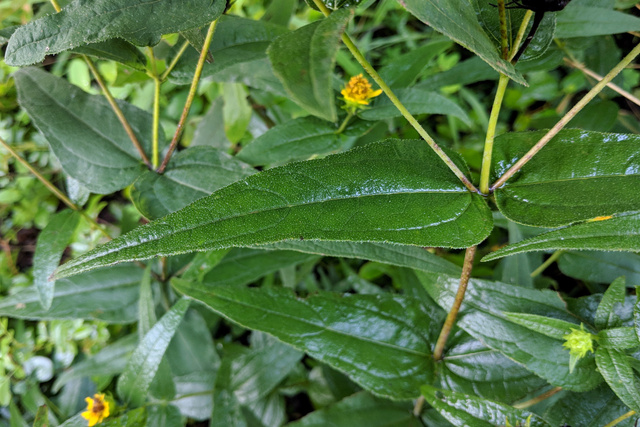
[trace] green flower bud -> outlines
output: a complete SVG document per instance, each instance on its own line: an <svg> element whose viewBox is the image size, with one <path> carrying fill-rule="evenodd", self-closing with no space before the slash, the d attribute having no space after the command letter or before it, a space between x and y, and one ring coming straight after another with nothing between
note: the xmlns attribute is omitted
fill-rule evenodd
<svg viewBox="0 0 640 427"><path fill-rule="evenodd" d="M586 356L588 352L593 352L593 335L590 333L584 330L584 325L580 324L580 329L571 328L571 332L565 335L564 339L566 342L562 345L570 351L570 372L572 372L575 366L580 359Z"/></svg>

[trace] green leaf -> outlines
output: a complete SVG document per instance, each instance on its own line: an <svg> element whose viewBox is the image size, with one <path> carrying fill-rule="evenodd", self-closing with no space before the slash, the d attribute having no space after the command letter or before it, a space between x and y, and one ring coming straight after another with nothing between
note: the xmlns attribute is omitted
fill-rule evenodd
<svg viewBox="0 0 640 427"><path fill-rule="evenodd" d="M154 219L159 218L182 208L196 200L208 195L221 188L254 173L252 168L220 150L210 147L203 146L189 148L180 152L173 156L167 168L163 174L158 174L152 171L146 171L135 181L131 193L131 198L138 211L148 218Z"/></svg>
<svg viewBox="0 0 640 427"><path fill-rule="evenodd" d="M563 340L566 334L570 334L572 329L577 329L580 325L573 323L548 317L524 313L512 313L504 312L505 316L510 320L531 330L552 338L558 340Z"/></svg>
<svg viewBox="0 0 640 427"><path fill-rule="evenodd" d="M132 405L141 405L147 399L147 392L154 378L165 352L189 305L189 300L181 299L154 325L144 337L129 360L126 369L119 378L117 386L118 395Z"/></svg>
<svg viewBox="0 0 640 427"><path fill-rule="evenodd" d="M41 305L38 290L33 286L22 289L15 293L0 300L0 316L37 320L74 319L100 320L110 323L131 323L137 319L137 306L142 269L131 265L121 265L115 267L99 270L68 279L57 280L52 303L49 310L44 310Z"/></svg>
<svg viewBox="0 0 640 427"><path fill-rule="evenodd" d="M268 170L235 183L164 218L153 222L67 263L58 269L60 277L127 260L229 247L261 244L293 239L364 241L431 246L466 247L482 241L492 229L491 212L481 196L470 193L425 143L412 140L390 140L383 143L372 144L318 160L296 163Z"/></svg>
<svg viewBox="0 0 640 427"><path fill-rule="evenodd" d="M640 341L640 294L637 292L640 290L639 287L636 287L636 303L634 304L633 311L633 322L637 337Z"/></svg>
<svg viewBox="0 0 640 427"><path fill-rule="evenodd" d="M179 291L201 301L218 313L245 327L266 332L343 372L366 389L376 394L397 399L408 399L417 397L420 385L430 382L433 369L431 349L426 332L431 321L417 299L388 294L343 296L338 294L321 292L304 299L297 298L291 291L279 288L271 289L244 288L219 286L206 289L175 278L172 283ZM419 330L413 325L420 325Z"/></svg>
<svg viewBox="0 0 640 427"><path fill-rule="evenodd" d="M626 292L625 285L625 278L621 277L612 283L604 294L602 299L596 310L594 325L599 329L606 329L621 326L622 324L621 320L617 314L619 311L620 306L624 305Z"/></svg>
<svg viewBox="0 0 640 427"><path fill-rule="evenodd" d="M572 323L579 320L566 310L564 303L555 292L534 290L496 282L476 279L471 279L456 323L459 327L489 347L499 351L552 384L569 390L580 391L590 390L603 380L596 372L593 354L581 359L571 374L569 370L569 353L563 346L563 342L531 330L509 319L504 312L518 312L550 317ZM431 297L445 310L452 306L459 284L459 277L433 273L425 273L417 271L416 274Z"/></svg>
<svg viewBox="0 0 640 427"><path fill-rule="evenodd" d="M14 75L18 91L19 103L27 112L38 129L44 134L52 151L60 162L64 171L93 192L103 194L108 194L121 189L132 183L144 170L138 153L104 96L91 95L59 78L42 70L34 68L27 68L17 71ZM123 101L117 101L146 152L150 152L149 136L152 130L152 119L151 115ZM161 141L165 137L160 135Z"/></svg>
<svg viewBox="0 0 640 427"><path fill-rule="evenodd" d="M224 130L228 140L233 144L239 143L246 131L250 121L252 113L252 109L247 100L248 95L242 84L236 83L230 83L228 82L223 84L222 96L224 101L223 111L224 123Z"/></svg>
<svg viewBox="0 0 640 427"><path fill-rule="evenodd" d="M220 0L160 0L152 2L141 0L94 0L90 2L75 0L58 13L46 16L30 22L16 30L9 41L5 57L5 63L15 66L29 65L42 61L46 55L53 55L82 45L99 42L114 38L121 38L140 46L152 46L159 42L162 35L202 26L218 18L224 11L227 2Z"/></svg>
<svg viewBox="0 0 640 427"><path fill-rule="evenodd" d="M640 214L630 214L617 216L606 220L590 221L551 231L500 249L484 257L481 261L488 261L514 254L533 251L562 250L566 249L573 250L584 250L582 249L613 251L640 251Z"/></svg>
<svg viewBox="0 0 640 427"><path fill-rule="evenodd" d="M640 283L640 255L630 253L620 252L582 251L564 252L558 260L558 266L562 273L571 277L591 282L602 283L610 283L620 276L625 276L628 284Z"/></svg>
<svg viewBox="0 0 640 427"><path fill-rule="evenodd" d="M65 250L79 222L80 216L76 211L66 210L53 215L48 224L39 234L33 261L34 269L34 285L39 294L41 305L44 310L48 310L51 306L54 297L55 281L49 279L56 269Z"/></svg>
<svg viewBox="0 0 640 427"><path fill-rule="evenodd" d="M616 328L612 328L600 331L597 335L597 341L600 346L618 350L623 350L635 348L640 346L640 342L633 327L620 327Z"/></svg>
<svg viewBox="0 0 640 427"><path fill-rule="evenodd" d="M503 425L508 421L513 425L525 425L533 427L552 427L549 423L534 413L514 408L504 404L479 398L474 396L445 390L440 390L425 384L421 390L427 402L449 421L455 425L460 425L478 427L489 427Z"/></svg>
<svg viewBox="0 0 640 427"><path fill-rule="evenodd" d="M172 427L183 426L184 424L180 410L172 404L161 404L157 405L152 405L147 408L147 425L157 427Z"/></svg>
<svg viewBox="0 0 640 427"><path fill-rule="evenodd" d="M108 40L77 47L71 51L95 57L99 59L103 59L115 61L140 71L145 71L146 63L146 58L137 47L119 38L116 38Z"/></svg>
<svg viewBox="0 0 640 427"><path fill-rule="evenodd" d="M297 421L287 424L287 427L315 427L338 426L361 427L421 427L421 423L412 413L412 405L408 402L395 402L385 399L381 399L364 392L359 392L335 404L323 409L314 411Z"/></svg>
<svg viewBox="0 0 640 427"><path fill-rule="evenodd" d="M244 147L237 157L241 160L253 165L264 165L283 164L293 160L305 160L314 155L322 155L339 151L353 139L349 137L350 132L339 135L335 133L337 129L335 125L314 117L309 116L295 119L276 125Z"/></svg>
<svg viewBox="0 0 640 427"><path fill-rule="evenodd" d="M501 187L495 190L496 203L501 212L508 218L516 222L541 227L555 227L603 216L613 215L619 213L640 210L640 192L636 191L640 184L640 159L637 155L637 148L640 143L640 136L627 134L608 134L575 130L563 130ZM497 179L528 151L546 132L505 133L495 139L492 176Z"/></svg>
<svg viewBox="0 0 640 427"><path fill-rule="evenodd" d="M309 24L294 31L283 35L274 40L267 51L270 60L275 74L282 82L286 91L293 100L312 114L334 123L337 119L334 92L332 86L332 81L336 55L339 49L340 37L352 15L352 11L343 9L335 12L325 19Z"/></svg>
<svg viewBox="0 0 640 427"><path fill-rule="evenodd" d="M556 37L561 38L584 37L622 33L630 31L640 31L640 19L630 14L617 11L608 8L587 6L569 4L567 8L557 14L557 24Z"/></svg>
<svg viewBox="0 0 640 427"><path fill-rule="evenodd" d="M288 266L293 266L297 264L320 258L317 256L291 251L268 251L250 248L234 248L212 269L203 277L202 282L209 285L241 286L251 283L268 274L279 270Z"/></svg>
<svg viewBox="0 0 640 427"><path fill-rule="evenodd" d="M596 351L596 361L598 369L616 395L630 408L636 412L640 412L640 389L637 382L632 368L628 360L628 356L619 350L609 349L600 346Z"/></svg>
<svg viewBox="0 0 640 427"><path fill-rule="evenodd" d="M489 37L483 30L479 23L474 9L467 0L431 0L427 1L419 0L400 0L401 4L411 13L423 22L438 31L446 35L459 44L475 53L497 71L506 75L518 83L526 85L526 81L514 68L509 62L502 59Z"/></svg>
<svg viewBox="0 0 640 427"><path fill-rule="evenodd" d="M362 259L425 271L441 272L452 275L460 275L462 271L459 267L443 258L433 254L421 247L398 245L383 243L350 242L317 241L299 240L290 240L272 244L257 246L271 249L292 250L326 256Z"/></svg>
<svg viewBox="0 0 640 427"><path fill-rule="evenodd" d="M448 49L452 47L451 41L446 38L429 38L427 42L396 58L391 63L387 64L379 70L380 77L392 88L401 88L411 86L418 77L425 69L433 59Z"/></svg>
<svg viewBox="0 0 640 427"><path fill-rule="evenodd" d="M33 427L49 427L50 425L48 418L48 407L45 405L41 405L43 406L38 407L34 422Z"/></svg>
<svg viewBox="0 0 640 427"><path fill-rule="evenodd" d="M435 114L450 115L459 118L464 122L471 125L471 119L459 105L440 94L415 88L409 89L400 89L395 92L401 102L409 111L412 115L427 114ZM396 117L403 116L394 104L385 96L377 99L370 108L363 110L358 113L358 117L364 120L376 121Z"/></svg>

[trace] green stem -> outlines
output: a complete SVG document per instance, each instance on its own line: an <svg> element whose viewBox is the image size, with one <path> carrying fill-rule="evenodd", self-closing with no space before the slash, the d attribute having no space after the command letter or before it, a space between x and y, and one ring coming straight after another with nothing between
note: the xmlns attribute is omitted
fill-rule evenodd
<svg viewBox="0 0 640 427"><path fill-rule="evenodd" d="M511 405L515 408L520 409L524 409L530 407L547 399L561 391L562 391L562 387L556 387L544 393L524 402L517 404Z"/></svg>
<svg viewBox="0 0 640 427"><path fill-rule="evenodd" d="M189 46L189 42L185 41L180 49L167 68L160 77L160 81L165 81L168 76L175 66L180 58Z"/></svg>
<svg viewBox="0 0 640 427"><path fill-rule="evenodd" d="M351 53L363 68L379 86L403 116L409 123L437 154L460 180L469 191L478 193L477 189L464 174L437 144L433 139L411 114L401 102L362 54L347 34L343 33L342 40ZM313 0L318 9L327 17L331 12L321 0Z"/></svg>
<svg viewBox="0 0 640 427"><path fill-rule="evenodd" d="M183 132L186 121L192 102L195 97L198 85L202 72L203 68L215 30L218 20L216 19L210 24L199 58L191 85L189 93L177 127L167 153L164 158L161 165L157 170L158 173L163 173L174 151Z"/></svg>
<svg viewBox="0 0 640 427"><path fill-rule="evenodd" d="M637 413L633 410L626 413L607 424L603 427L613 427L620 423L621 422L631 417Z"/></svg>
<svg viewBox="0 0 640 427"><path fill-rule="evenodd" d="M511 61L517 53L521 43L524 38L528 25L534 13L530 10L527 10L524 16L522 21L518 32L516 38L509 54L509 61Z"/></svg>
<svg viewBox="0 0 640 427"><path fill-rule="evenodd" d="M38 171L33 167L14 150L4 139L0 138L0 144L19 162L26 168L52 193L61 201L71 209L78 212L93 226L101 232L107 237L111 239L111 237L106 230L102 227L92 218L78 206L74 203Z"/></svg>
<svg viewBox="0 0 640 427"><path fill-rule="evenodd" d="M541 274L543 272L561 256L565 251L561 250L557 250L559 251L556 251L535 270L530 274L530 277L534 278Z"/></svg>
<svg viewBox="0 0 640 427"><path fill-rule="evenodd" d="M498 6L499 17L501 40L501 44L502 58L506 60L509 56L509 52L507 28L505 0L498 0L497 4Z"/></svg>
<svg viewBox="0 0 640 427"><path fill-rule="evenodd" d="M158 167L159 157L159 125L160 95L161 81L158 75L156 59L152 48L148 47L149 51L152 75L154 82L154 99L153 110L152 145L152 166L154 170Z"/></svg>
<svg viewBox="0 0 640 427"><path fill-rule="evenodd" d="M619 63L599 82L551 129L530 150L492 185L490 189L492 191L501 186L517 172L555 136L594 98L627 66L640 54L640 43L634 47L634 49Z"/></svg>
<svg viewBox="0 0 640 427"><path fill-rule="evenodd" d="M56 12L60 12L61 8L57 0L50 0L50 2L54 8Z"/></svg>
<svg viewBox="0 0 640 427"><path fill-rule="evenodd" d="M464 298L472 270L474 257L476 252L477 246L473 246L466 249L462 272L460 281L453 305L446 318L435 347L433 356L436 361L440 361L442 358L445 346L452 329L455 323L459 310Z"/></svg>
<svg viewBox="0 0 640 427"><path fill-rule="evenodd" d="M349 112L344 120L338 129L338 130L335 131L335 134L340 134L343 132L351 118L353 117L353 113Z"/></svg>
<svg viewBox="0 0 640 427"><path fill-rule="evenodd" d="M489 194L489 182L491 166L492 153L496 130L499 114L509 80L509 77L501 73L489 120L486 136L483 154L480 182L480 191L484 194Z"/></svg>

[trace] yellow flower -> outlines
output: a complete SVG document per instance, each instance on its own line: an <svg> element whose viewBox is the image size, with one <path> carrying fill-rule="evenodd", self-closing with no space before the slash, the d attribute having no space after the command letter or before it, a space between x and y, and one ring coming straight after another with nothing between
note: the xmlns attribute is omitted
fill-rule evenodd
<svg viewBox="0 0 640 427"><path fill-rule="evenodd" d="M109 402L104 400L105 394L94 394L93 398L90 397L84 398L87 403L87 410L80 415L88 421L88 426L91 427L101 422L109 416Z"/></svg>
<svg viewBox="0 0 640 427"><path fill-rule="evenodd" d="M354 113L356 109L360 108L369 104L369 100L381 94L383 90L373 90L369 81L360 74L359 75L352 77L341 92L346 103L345 107L349 112Z"/></svg>

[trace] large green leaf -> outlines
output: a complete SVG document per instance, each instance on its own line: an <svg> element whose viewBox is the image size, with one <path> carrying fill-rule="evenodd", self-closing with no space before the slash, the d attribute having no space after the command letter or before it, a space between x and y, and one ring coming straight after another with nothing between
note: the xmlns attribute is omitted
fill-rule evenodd
<svg viewBox="0 0 640 427"><path fill-rule="evenodd" d="M509 319L505 312L515 312L532 314L554 318L572 323L579 323L579 319L567 311L562 300L554 292L529 289L497 282L475 279L471 279L457 321L457 325L489 347L499 351L511 359L521 364L550 383L570 390L581 391L590 390L602 381L602 377L596 372L593 354L581 359L573 371L569 371L569 353L563 346L563 342L531 330ZM416 273L429 294L442 308L448 309L453 305L459 282L459 277L433 273L418 272Z"/></svg>
<svg viewBox="0 0 640 427"><path fill-rule="evenodd" d="M560 38L583 37L622 33L630 31L640 31L640 19L630 14L613 10L609 8L588 6L575 4L570 4L566 9L557 14L557 28L556 35Z"/></svg>
<svg viewBox="0 0 640 427"><path fill-rule="evenodd" d="M66 173L81 183L92 192L108 194L121 189L132 183L144 170L138 153L105 98L97 95L90 95L65 80L39 69L27 68L14 73L18 92L19 103L27 112L38 129L43 133L50 145L51 150L57 157ZM150 114L122 101L117 101L146 152L150 152L150 136L152 132L152 118ZM165 139L161 133L160 140Z"/></svg>
<svg viewBox="0 0 640 427"><path fill-rule="evenodd" d="M610 283L617 278L621 276L625 276L630 287L634 284L640 283L640 256L636 254L623 252L579 251L564 252L557 261L559 269L566 275L575 278L587 281L599 283Z"/></svg>
<svg viewBox="0 0 640 427"><path fill-rule="evenodd" d="M417 299L389 294L343 296L338 294L322 292L303 299L299 298L291 291L279 288L271 289L242 288L221 286L206 288L175 278L172 283L179 291L201 301L218 313L245 327L266 332L343 372L366 389L376 394L397 399L408 399L418 397L420 385L430 382L433 370L433 361L427 333L431 320Z"/></svg>
<svg viewBox="0 0 640 427"><path fill-rule="evenodd" d="M638 151L640 136L628 134L609 134L576 130L563 130L499 189L495 191L496 202L501 212L508 218L516 222L541 227L555 227L593 218L624 212L640 210L640 158ZM545 131L520 133L506 133L495 139L492 176L497 179L518 160L544 135Z"/></svg>
<svg viewBox="0 0 640 427"><path fill-rule="evenodd" d="M283 35L274 40L267 52L276 76L280 79L291 98L312 114L329 121L335 122L337 118L334 93L332 85L335 57L338 52L341 34L352 15L351 10L343 9L333 13L326 19L309 24L294 31Z"/></svg>
<svg viewBox="0 0 640 427"><path fill-rule="evenodd" d="M575 250L633 251L640 251L640 214L620 215L607 220L586 222L547 232L534 237L500 249L484 257L482 261L488 261L514 254L531 251L554 250L566 249Z"/></svg>
<svg viewBox="0 0 640 427"><path fill-rule="evenodd" d="M65 210L54 215L44 229L39 234L33 261L34 267L34 286L38 291L43 309L48 310L51 306L54 295L55 281L49 279L58 266L63 253L67 246L78 224L80 217L79 213L71 210Z"/></svg>
<svg viewBox="0 0 640 427"><path fill-rule="evenodd" d="M465 247L481 242L492 229L491 212L481 196L469 192L425 143L413 140L389 140L317 160L290 164L262 172L235 183L176 212L131 232L63 265L58 271L60 277L128 260L229 247L260 244L298 238L316 240L366 241L428 246ZM457 163L464 167L459 157L455 156Z"/></svg>
<svg viewBox="0 0 640 427"><path fill-rule="evenodd" d="M507 405L473 396L446 390L440 390L427 385L421 388L426 401L439 412L442 416L455 425L461 426L488 427L506 425L507 421L512 425L525 425L533 427L552 427L549 423L534 413L511 407Z"/></svg>
<svg viewBox="0 0 640 427"><path fill-rule="evenodd" d="M39 320L68 319L91 319L100 320L111 323L131 323L137 319L137 307L139 292L139 285L143 270L132 265L122 265L104 269L80 275L69 279L57 280L51 306L48 310L42 309L38 290L33 286L22 289L11 295L0 300L0 316Z"/></svg>
<svg viewBox="0 0 640 427"><path fill-rule="evenodd" d="M640 412L640 388L631 365L626 354L618 350L599 347L596 351L596 360L598 369L616 395L630 408L636 412Z"/></svg>
<svg viewBox="0 0 640 427"><path fill-rule="evenodd" d="M147 393L162 360L164 354L182 319L189 305L189 300L181 299L147 332L127 363L127 367L118 380L117 388L119 397L134 405L140 405L147 399Z"/></svg>
<svg viewBox="0 0 640 427"><path fill-rule="evenodd" d="M83 45L115 38L122 38L137 45L156 45L162 35L202 26L216 19L223 13L226 3L222 0L159 0L151 2L143 0L75 0L58 13L42 17L19 28L9 40L5 60L9 65L22 66L42 61L46 55L51 55Z"/></svg>
<svg viewBox="0 0 640 427"><path fill-rule="evenodd" d="M161 175L151 171L144 172L134 183L131 193L131 198L138 210L147 218L155 219L166 215L182 208L198 199L211 194L216 190L250 175L255 172L252 168L220 150L210 147L202 146L188 149L180 152L173 156L165 172Z"/></svg>
<svg viewBox="0 0 640 427"><path fill-rule="evenodd" d="M521 74L517 72L511 64L500 57L498 49L496 49L488 35L484 32L478 21L475 10L468 0L398 0L404 7L421 21L449 37L461 45L475 53L497 71L507 75L515 81L527 85Z"/></svg>

